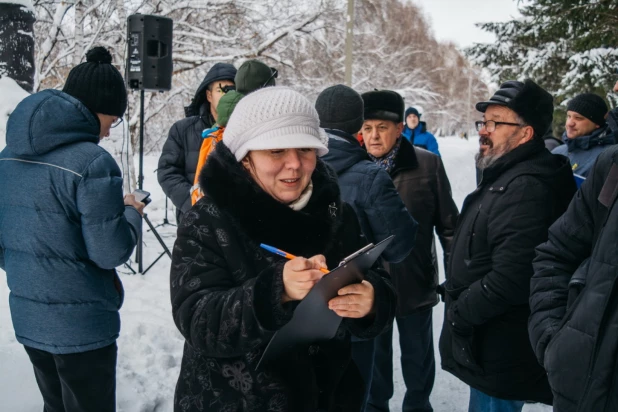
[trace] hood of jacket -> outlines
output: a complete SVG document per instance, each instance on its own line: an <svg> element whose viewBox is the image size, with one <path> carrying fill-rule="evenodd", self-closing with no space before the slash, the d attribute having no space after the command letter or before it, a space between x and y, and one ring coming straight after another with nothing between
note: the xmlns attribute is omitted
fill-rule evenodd
<svg viewBox="0 0 618 412"><path fill-rule="evenodd" d="M237 71L233 65L228 63L216 63L208 72L204 79L198 87L190 105L185 107L185 117L198 116L210 116L210 104L206 98L206 90L209 84L216 81L224 80L228 80L233 82ZM214 124L214 119L211 119L210 124Z"/></svg>
<svg viewBox="0 0 618 412"><path fill-rule="evenodd" d="M329 153L321 158L332 167L333 167L338 175L344 172L354 165L364 160L370 160L366 151L360 145L354 136L339 130L326 129L329 139L328 145Z"/></svg>
<svg viewBox="0 0 618 412"><path fill-rule="evenodd" d="M210 198L219 208L230 214L252 240L258 243L264 243L298 255L300 251L316 254L332 247L338 227L342 222L342 206L336 173L319 158L312 176L313 190L309 203L300 211L295 211L288 206L276 200L257 185L242 165L222 142L217 145L200 173L199 182L205 193L204 199ZM183 220L191 217L187 214Z"/></svg>
<svg viewBox="0 0 618 412"><path fill-rule="evenodd" d="M572 152L576 150L587 150L594 147L615 144L615 138L608 125L600 127L592 132L591 134L570 139L567 137L566 132L564 132L562 138L567 147L569 152Z"/></svg>
<svg viewBox="0 0 618 412"><path fill-rule="evenodd" d="M100 124L98 118L78 100L71 96L58 90L48 89L29 96L20 102L9 118L7 125L6 145L9 150L18 155L33 156L42 155L52 151L58 147L73 143L85 141L99 143Z"/></svg>

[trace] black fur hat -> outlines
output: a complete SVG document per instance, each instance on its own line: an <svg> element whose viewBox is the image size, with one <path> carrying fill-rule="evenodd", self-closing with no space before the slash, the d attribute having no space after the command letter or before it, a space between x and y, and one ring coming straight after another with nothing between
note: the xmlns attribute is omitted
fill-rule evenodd
<svg viewBox="0 0 618 412"><path fill-rule="evenodd" d="M528 125L532 126L535 132L535 136L542 137L551 125L553 117L553 98L551 94L528 78L524 83L517 81L508 81L502 84L499 90L487 101L477 103L475 108L479 111L484 113L490 105L497 105L504 106L512 110L520 116Z"/></svg>
<svg viewBox="0 0 618 412"><path fill-rule="evenodd" d="M364 119L367 120L377 119L382 120L389 120L398 123L403 122L403 118L405 107L404 101L401 95L393 91L387 90L376 90L374 91L367 92L361 95L364 102Z"/></svg>

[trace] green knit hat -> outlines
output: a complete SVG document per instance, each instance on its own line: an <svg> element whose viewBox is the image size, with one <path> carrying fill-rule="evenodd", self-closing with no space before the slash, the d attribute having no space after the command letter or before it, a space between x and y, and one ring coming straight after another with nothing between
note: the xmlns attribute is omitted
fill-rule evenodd
<svg viewBox="0 0 618 412"><path fill-rule="evenodd" d="M234 80L236 86L236 90L242 94L246 95L258 89L269 86L275 86L275 78L277 77L277 73L276 69L271 68L259 60L252 59L243 63L238 70Z"/></svg>
<svg viewBox="0 0 618 412"><path fill-rule="evenodd" d="M222 127L226 127L230 117L233 111L238 103L244 96L240 93L236 91L230 91L220 98L217 108L217 124Z"/></svg>

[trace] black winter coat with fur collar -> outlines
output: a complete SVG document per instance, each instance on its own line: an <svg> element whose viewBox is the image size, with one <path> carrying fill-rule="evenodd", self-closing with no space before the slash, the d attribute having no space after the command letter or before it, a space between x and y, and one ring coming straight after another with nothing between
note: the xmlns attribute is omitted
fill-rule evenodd
<svg viewBox="0 0 618 412"><path fill-rule="evenodd" d="M335 173L320 160L312 177L313 193L307 206L300 211L295 211L275 200L258 187L224 144L219 144L201 172L200 183L206 194L183 218L173 253L171 275L171 296L174 321L186 340L180 375L175 394L175 411L315 411L319 409L330 411L359 411L363 394L363 383L350 355L350 334L364 339L374 337L391 324L396 308L396 296L384 270L376 268L365 276L375 289L376 312L371 319L344 319L336 337L330 341L299 348L292 354L256 372L256 366L272 335L290 320L297 301L281 305L283 287L282 270L286 260L260 249L259 243L273 245L299 256L326 255L328 267L335 267L341 259L363 246L365 242L352 207L341 202Z"/></svg>

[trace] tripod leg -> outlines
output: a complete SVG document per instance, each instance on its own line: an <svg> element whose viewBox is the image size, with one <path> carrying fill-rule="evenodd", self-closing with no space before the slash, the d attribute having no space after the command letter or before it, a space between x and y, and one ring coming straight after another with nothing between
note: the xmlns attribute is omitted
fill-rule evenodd
<svg viewBox="0 0 618 412"><path fill-rule="evenodd" d="M147 216L147 214L144 214L143 217L144 221L146 222L157 239L163 248L166 254L171 258L171 253L161 237L160 236L150 221ZM142 273L141 270L140 273Z"/></svg>

